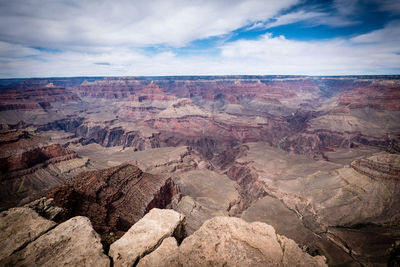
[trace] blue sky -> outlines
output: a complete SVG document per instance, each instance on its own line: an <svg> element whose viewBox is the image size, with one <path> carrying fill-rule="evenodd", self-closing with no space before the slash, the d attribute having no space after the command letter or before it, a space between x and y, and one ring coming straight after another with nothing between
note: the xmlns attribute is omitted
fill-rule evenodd
<svg viewBox="0 0 400 267"><path fill-rule="evenodd" d="M52 0L0 0L0 78L19 77L89 76L181 75L272 74L329 75L378 74L400 74L400 0L342 0L324 1L284 0L271 1L261 0L200 0L196 1L180 0L163 0L143 1L121 0L110 1Z"/></svg>

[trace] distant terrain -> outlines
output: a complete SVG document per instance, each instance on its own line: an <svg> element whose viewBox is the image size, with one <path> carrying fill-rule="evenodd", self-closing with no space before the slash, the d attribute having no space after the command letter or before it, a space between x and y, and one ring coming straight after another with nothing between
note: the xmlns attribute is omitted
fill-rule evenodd
<svg viewBox="0 0 400 267"><path fill-rule="evenodd" d="M172 209L185 216L185 237L194 238L201 234L200 228L204 222L216 216L238 217L248 222L264 222L274 227L277 234L293 239L305 253L326 256L328 266L385 266L390 259L390 249L400 238L400 76L194 76L45 78L0 80L0 211L26 204L41 197L53 198L56 206L63 208L63 212L53 219L60 224L75 216L87 216L107 249L153 208Z"/></svg>

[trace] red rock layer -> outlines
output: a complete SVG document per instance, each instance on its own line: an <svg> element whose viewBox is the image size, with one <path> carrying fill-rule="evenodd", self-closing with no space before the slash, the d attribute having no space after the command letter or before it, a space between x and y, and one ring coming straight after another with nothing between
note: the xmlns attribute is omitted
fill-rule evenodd
<svg viewBox="0 0 400 267"><path fill-rule="evenodd" d="M57 86L49 86L45 87L31 88L26 89L14 90L9 90L3 91L0 95L0 111L11 110L26 110L41 109L50 107L50 103L57 102L75 101L80 99L77 95L67 90L63 87Z"/></svg>
<svg viewBox="0 0 400 267"><path fill-rule="evenodd" d="M156 100L161 101L174 100L177 98L174 96L166 93L160 86L153 83L151 83L148 85L136 95L133 98L134 101L136 101L140 102L148 100L149 101L154 101Z"/></svg>
<svg viewBox="0 0 400 267"><path fill-rule="evenodd" d="M54 198L56 204L66 209L65 219L78 215L87 216L91 220L95 230L101 234L104 241L109 244L114 240L119 237L141 218L152 208L165 208L170 202L173 196L178 194L179 189L173 182L171 178L160 176L155 176L141 171L138 167L128 164L124 164L119 166L103 170L82 173L69 183L59 187L48 194L48 197Z"/></svg>
<svg viewBox="0 0 400 267"><path fill-rule="evenodd" d="M13 177L27 174L32 172L37 169L36 166L42 167L48 164L72 159L77 157L76 153L65 148L58 144L53 144L48 146L37 148L18 154L10 156L9 157L0 159L0 174L5 178L9 178Z"/></svg>
<svg viewBox="0 0 400 267"><path fill-rule="evenodd" d="M396 154L380 153L377 157L365 158L356 160L351 163L351 167L357 171L361 173L374 179L400 180L400 170L399 166L400 160L400 154Z"/></svg>
<svg viewBox="0 0 400 267"><path fill-rule="evenodd" d="M353 109L369 107L370 108L381 110L385 110L400 111L400 85L390 84L380 84L378 85L371 85L363 87L359 87L354 90L342 93L339 97L338 106L335 110L337 114L340 109L345 111Z"/></svg>
<svg viewBox="0 0 400 267"><path fill-rule="evenodd" d="M85 81L80 85L76 87L76 92L82 97L93 97L111 99L120 99L129 98L133 96L137 92L144 88L141 82L134 79L124 78L105 78L104 80L100 80L92 82Z"/></svg>

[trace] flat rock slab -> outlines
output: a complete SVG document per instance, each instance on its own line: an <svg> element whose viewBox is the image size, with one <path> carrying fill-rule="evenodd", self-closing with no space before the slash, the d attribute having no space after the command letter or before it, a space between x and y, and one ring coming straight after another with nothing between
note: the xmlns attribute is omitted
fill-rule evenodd
<svg viewBox="0 0 400 267"><path fill-rule="evenodd" d="M114 266L132 266L141 258L157 248L165 238L173 236L181 238L183 234L183 224L184 216L172 210L165 210L154 208L140 220L131 227L128 232L110 246L109 255L113 258Z"/></svg>
<svg viewBox="0 0 400 267"><path fill-rule="evenodd" d="M106 267L110 266L110 260L103 252L103 250L99 235L94 231L88 218L79 216L66 221L29 244L23 249L0 261L0 266L89 266Z"/></svg>
<svg viewBox="0 0 400 267"><path fill-rule="evenodd" d="M9 256L15 251L21 248L31 242L54 226L55 222L50 221L38 215L36 212L29 208L25 207L21 207L15 208L0 213L0 259L3 259Z"/></svg>

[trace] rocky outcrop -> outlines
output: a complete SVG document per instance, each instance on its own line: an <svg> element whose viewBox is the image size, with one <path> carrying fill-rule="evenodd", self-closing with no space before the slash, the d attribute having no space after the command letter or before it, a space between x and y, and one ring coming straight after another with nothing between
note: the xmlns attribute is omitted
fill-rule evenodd
<svg viewBox="0 0 400 267"><path fill-rule="evenodd" d="M47 220L39 215L31 209L26 207L22 207L18 208L14 208L0 213L0 260L9 257L15 252L20 250L46 232L55 226L54 222Z"/></svg>
<svg viewBox="0 0 400 267"><path fill-rule="evenodd" d="M140 260L138 266L327 266L324 257L320 256L313 257L302 251L294 241L282 236L276 234L274 228L269 225L257 222L253 223L247 223L241 219L230 217L216 217L205 222L202 227L190 236L183 240L182 244L178 247L176 241L171 238L164 239L160 246L151 253Z"/></svg>
<svg viewBox="0 0 400 267"><path fill-rule="evenodd" d="M144 89L137 93L133 98L133 100L138 102L153 101L169 101L177 99L174 95L168 94L164 91L162 87L152 82L150 84L146 85Z"/></svg>
<svg viewBox="0 0 400 267"><path fill-rule="evenodd" d="M51 198L41 197L43 198L38 199L27 204L24 206L32 209L35 211L40 215L50 220L55 220L59 217L61 216L64 211L62 208L55 206L54 200Z"/></svg>
<svg viewBox="0 0 400 267"><path fill-rule="evenodd" d="M262 223L247 223L241 219L230 217L215 217L205 222L201 228L187 238L185 231L185 216L172 210L154 208L130 228L128 232L110 246L109 255L112 259L114 266L285 266L326 266L324 256L318 256L314 257L302 251L294 241L276 233L272 226ZM104 254L99 235L93 229L89 219L81 216L74 217L56 226L54 222L44 219L28 207L7 210L0 214L1 239L0 260L1 266L110 266L110 259Z"/></svg>
<svg viewBox="0 0 400 267"><path fill-rule="evenodd" d="M163 240L173 235L177 240L181 240L184 236L184 216L172 210L167 210L153 209L139 221L130 228L128 232L117 241L110 246L109 255L113 258L114 266L131 266L136 264L140 258L151 252L160 245Z"/></svg>
<svg viewBox="0 0 400 267"><path fill-rule="evenodd" d="M84 217L75 217L59 225L50 231L42 235L30 243L25 247L15 252L11 255L0 260L0 265L5 266L84 266L110 266L109 258L104 254L99 235L93 229L89 220ZM24 220L25 216L21 216L18 220ZM15 229L8 232L17 231L20 229Z"/></svg>
<svg viewBox="0 0 400 267"><path fill-rule="evenodd" d="M209 116L206 111L197 106L189 99L183 98L184 99L179 99L178 101L159 113L156 117L159 118L172 118L188 116L201 116L205 117Z"/></svg>
<svg viewBox="0 0 400 267"><path fill-rule="evenodd" d="M396 181L400 180L400 154L391 154L384 152L379 153L374 155L370 157L356 160L351 163L351 167L360 173L374 179L379 179L396 180Z"/></svg>
<svg viewBox="0 0 400 267"><path fill-rule="evenodd" d="M0 175L2 175L4 179L9 179L31 173L40 168L47 165L63 161L67 161L78 157L77 156L76 153L65 148L58 144L52 144L52 145L41 147L35 148L31 150L4 158L0 159Z"/></svg>
<svg viewBox="0 0 400 267"><path fill-rule="evenodd" d="M46 191L51 189L59 185L66 179L81 171L86 170L87 159L79 158L75 152L70 150L59 144L54 144L50 139L39 136L26 131L12 130L2 130L0 134L0 209L11 207L15 205L22 200L25 203L33 199Z"/></svg>
<svg viewBox="0 0 400 267"><path fill-rule="evenodd" d="M168 176L154 175L142 172L138 167L128 164L123 164L119 166L103 170L83 173L79 175L67 184L60 186L48 194L48 197L54 198L55 203L65 209L65 219L80 215L90 218L96 231L100 233L103 241L108 245L120 237L136 222L141 218L152 208L165 208L171 201L174 196L178 194L178 188Z"/></svg>

